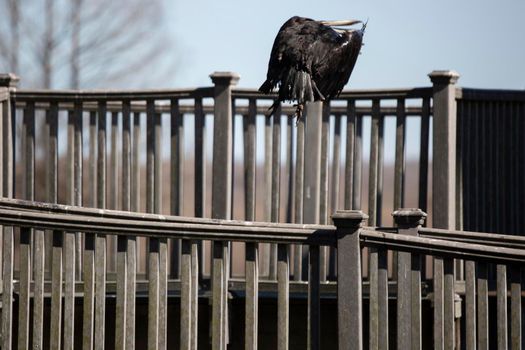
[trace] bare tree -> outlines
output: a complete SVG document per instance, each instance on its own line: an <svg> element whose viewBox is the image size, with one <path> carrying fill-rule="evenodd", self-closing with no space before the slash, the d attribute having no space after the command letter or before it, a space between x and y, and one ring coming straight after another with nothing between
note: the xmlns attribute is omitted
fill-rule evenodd
<svg viewBox="0 0 525 350"><path fill-rule="evenodd" d="M173 55L174 46L167 38L161 0L115 0L111 1L97 0L0 0L0 11L10 18L0 24L0 44L0 70L8 70L23 75L24 86L51 88L60 88L117 87L124 84L128 86L138 80L144 85L156 83L155 78L164 76L174 65L173 56L168 62L165 58ZM161 73L156 76L154 72Z"/></svg>

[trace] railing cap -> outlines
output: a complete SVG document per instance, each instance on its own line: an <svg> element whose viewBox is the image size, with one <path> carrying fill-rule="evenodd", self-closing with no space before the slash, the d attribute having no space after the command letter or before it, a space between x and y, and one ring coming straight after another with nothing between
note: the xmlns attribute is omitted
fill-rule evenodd
<svg viewBox="0 0 525 350"><path fill-rule="evenodd" d="M0 74L0 87L16 88L19 82L20 78L14 74L12 73L4 73Z"/></svg>
<svg viewBox="0 0 525 350"><path fill-rule="evenodd" d="M368 216L360 210L338 210L331 216L335 226L339 228L347 227L356 228L361 226L364 221L368 220Z"/></svg>
<svg viewBox="0 0 525 350"><path fill-rule="evenodd" d="M418 208L404 208L394 211L392 214L394 221L397 226L412 227L416 227L423 224L427 216L425 212Z"/></svg>
<svg viewBox="0 0 525 350"><path fill-rule="evenodd" d="M450 84L455 84L458 80L460 76L456 71L452 70L435 70L428 74L428 75L432 83L441 85L441 84L445 85Z"/></svg>
<svg viewBox="0 0 525 350"><path fill-rule="evenodd" d="M236 85L240 79L240 75L238 73L232 72L215 72L211 74L210 73L210 77L214 85Z"/></svg>

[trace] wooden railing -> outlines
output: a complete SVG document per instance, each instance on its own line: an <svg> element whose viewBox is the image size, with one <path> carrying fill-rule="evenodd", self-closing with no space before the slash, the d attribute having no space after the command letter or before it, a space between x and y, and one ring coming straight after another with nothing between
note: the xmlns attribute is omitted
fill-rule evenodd
<svg viewBox="0 0 525 350"><path fill-rule="evenodd" d="M360 211L339 211L333 215L334 226L250 222L161 215L96 209L7 199L0 199L0 224L4 225L4 286L2 304L2 348L43 348L43 302L44 298L43 261L34 265L21 258L19 279L13 278L13 232L19 228L24 238L20 240L20 251L29 250L31 240L42 243L45 230L52 230L54 238L51 295L50 348L73 348L74 337L82 334L83 348L100 347L107 335L104 327L105 313L97 317L98 310L93 306L106 289L106 279L99 279L93 286L84 269L84 283L75 291L74 238L82 232L88 236L119 235L116 289L115 330L115 347L119 349L135 348L135 300L136 281L134 252L126 244L141 236L153 239L182 239L181 281L178 285L181 294L180 337L177 344L168 344L159 323L167 321L166 276L162 276L163 269L154 269L148 280L148 348L170 348L177 345L182 349L196 349L198 326L198 261L191 249L197 241L231 242L258 243L273 243L278 245L278 265L277 349L287 349L289 345L289 282L290 271L289 248L293 243L309 246L310 265L308 283L308 348L321 349L320 320L320 298L319 247L329 246L337 249L338 349L387 348L389 343L403 349L422 348L422 324L429 321L422 319L421 256L428 255L444 260L444 267L450 266L455 258L467 261L465 293L465 340L467 348L489 348L489 319L487 279L487 264L494 263L498 265L497 305L497 343L499 348L506 347L508 340L513 350L521 347L521 268L525 260L525 244L514 236L497 235L486 244L478 238L483 233L428 229L421 227L427 214L418 209L403 209L392 213L397 227L386 229L362 226L368 217ZM456 282L451 269L435 273L432 292L434 306L433 329L433 348L454 348L456 338ZM375 288L370 282L369 311L363 310L362 277L362 252L365 248L378 250L380 256L389 249L397 252L396 312L396 335L389 334L388 319L388 285L381 272ZM212 312L212 349L226 349L224 306L228 289L223 285L225 269L220 252L214 251L211 294ZM245 346L249 349L257 349L258 293L258 249L246 251ZM82 330L74 330L75 308L75 292L82 292ZM149 249L149 263L162 264L157 249ZM96 255L101 247L85 245L84 254ZM507 301L509 291L511 318L507 320ZM362 326L365 312L369 315L369 327ZM510 273L510 290L507 290L506 270ZM13 309L15 294L18 308ZM58 258L62 255L64 259L63 267ZM380 262L379 270L387 266Z"/></svg>

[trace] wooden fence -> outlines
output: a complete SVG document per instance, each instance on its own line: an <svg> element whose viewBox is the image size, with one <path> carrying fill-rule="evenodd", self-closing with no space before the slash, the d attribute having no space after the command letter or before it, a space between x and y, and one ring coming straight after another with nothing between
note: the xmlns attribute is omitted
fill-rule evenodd
<svg viewBox="0 0 525 350"><path fill-rule="evenodd" d="M119 349L133 349L135 344L135 296L136 281L133 243L139 235L155 239L182 239L180 338L178 347L182 349L197 349L198 262L191 250L197 241L210 240L215 242L243 242L254 249L246 250L246 299L244 339L246 348L257 349L258 294L257 243L272 243L278 246L278 270L277 349L288 349L290 244L308 245L310 264L308 283L308 349L320 349L320 276L319 247L330 246L337 249L337 267L338 339L339 349L386 348L393 340L399 349L420 349L422 342L421 291L421 256L430 255L444 264L435 264L433 291L434 296L433 343L436 349L452 349L455 345L456 283L452 266L453 259L465 259L467 267L464 298L466 307L466 349L489 349L489 317L487 278L487 263L496 263L498 271L496 321L498 348L521 349L521 268L525 260L525 241L522 237L422 228L426 214L418 209L404 209L392 213L397 227L381 228L362 226L368 217L360 211L338 211L332 216L335 226L249 222L136 213L0 199L0 221L4 229L4 254L4 282L2 318L2 348L8 349L17 344L19 348L42 348L44 281L43 259L32 267L27 260L20 265L20 280L13 279L13 227L20 227L21 234L43 242L43 230L52 230L54 236L53 257L64 255L64 267L53 270L51 285L51 348L73 348L75 332L73 323L75 308L74 238L78 231L98 237L117 234L119 238L116 290L116 310L115 347ZM388 284L380 271L378 284L370 284L370 298L375 295L376 301L370 301L368 334L363 333L362 250L366 247L384 253L388 250L397 250L396 319L396 333L389 335L388 318ZM162 276L162 269L152 269L148 283L148 349L171 348L176 345L166 343L166 329L158 326L167 319L166 275ZM90 278L84 274L82 340L83 348L101 348L105 336L104 313L97 317L100 299L105 300L106 280L86 283ZM225 261L221 243L214 249L212 281L212 349L226 349L225 306L227 292L224 285ZM150 244L149 259L157 266L162 263L158 250ZM12 337L14 319L18 319L18 344ZM30 250L30 239L21 239L19 250ZM18 316L12 309L14 294L18 293ZM85 247L85 253L97 254L98 247ZM510 296L510 318L506 315L509 292ZM379 263L379 270L384 271L387 264ZM489 238L480 245L480 236ZM34 299L31 319L30 299Z"/></svg>
<svg viewBox="0 0 525 350"><path fill-rule="evenodd" d="M294 125L293 108L283 105L271 119L264 116L274 97L234 87L239 77L231 73L214 73L212 87L181 90L119 91L61 91L17 90L17 77L0 74L1 177L3 197L157 214L273 222L281 231L282 223L328 225L330 214L340 209L366 211L371 228L391 225L390 212L409 205L428 212L427 225L446 230L463 229L514 234L524 227L520 211L524 153L518 130L522 130L524 93L456 88L457 72L437 71L430 74L433 87L379 90L346 91L328 105L308 104L304 118ZM289 251L272 239L260 238L261 245L245 239L201 237L183 242L180 235L149 236L142 233L123 239L125 231L100 233L78 228L78 233L61 236L63 232L18 230L3 236L2 262L13 259L12 270L3 268L3 281L38 285L63 278L69 287L75 279L92 298L84 298L84 307L95 314L83 324L87 348L103 344L106 284L147 280L152 323L148 323L149 344L166 344L166 308L156 304L164 301L168 290L190 290L175 283L191 272L193 293L197 291L196 280L223 287L220 322L216 320L215 344L228 343L227 301L224 292L233 276L247 279L309 281L316 273L323 286L338 279L337 251L333 242L311 247L292 240L280 243L293 244ZM421 260L422 281L437 290L454 291L467 301L474 289L463 287L472 281L473 264L478 264L477 295L488 289L483 276L484 264L455 262L432 247L432 255ZM397 245L381 249L367 242L363 237L362 269L373 316L385 310L385 290L399 278ZM450 292L433 294L437 339L459 339L442 320L454 319ZM370 317L369 331L371 344L386 344L384 317ZM491 116L509 116L512 137L504 138L504 129ZM485 317L477 313L478 344L484 344ZM488 275L502 281L506 272L501 268L492 270L489 264ZM63 291L54 287L52 308L56 311ZM497 125L494 145L482 142L490 135L491 125ZM494 190L495 176L503 173L508 181ZM134 336L122 338L124 322L120 311L120 344ZM74 331L64 323L64 345ZM257 294L257 283L246 283L246 291ZM61 334L59 314L50 327ZM419 229L420 234L437 235L442 231ZM127 307L132 309L133 291L129 290ZM279 283L280 302L287 289ZM247 315L252 315L258 307L251 303ZM258 327L256 319L250 318L252 332ZM472 333L465 335L465 344L472 344ZM71 298L63 310L71 315ZM498 160L498 151L505 150L506 158ZM138 274L121 274L123 267ZM317 338L315 323L309 337ZM443 284L434 284L434 277L443 278ZM507 232L503 222L515 225ZM505 196L515 184L517 192ZM447 240L456 231L445 231ZM466 236L449 239L464 242ZM494 177L481 170L490 168ZM490 212L491 202L499 208ZM13 245L12 256L5 255ZM61 341L54 333L52 341Z"/></svg>

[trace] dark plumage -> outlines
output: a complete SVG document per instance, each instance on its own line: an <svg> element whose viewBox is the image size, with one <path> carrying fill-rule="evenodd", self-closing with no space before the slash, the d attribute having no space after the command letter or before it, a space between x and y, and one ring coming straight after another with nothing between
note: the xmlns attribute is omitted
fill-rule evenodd
<svg viewBox="0 0 525 350"><path fill-rule="evenodd" d="M280 101L297 101L297 115L300 119L304 103L310 101L329 100L338 96L348 81L357 59L362 45L362 39L366 25L359 30L338 28L330 25L350 25L361 21L317 21L307 18L295 16L286 21L280 29L275 39L271 53L266 81L260 86L259 91L268 94L278 85L279 89L279 94L277 99L270 109L272 115Z"/></svg>

